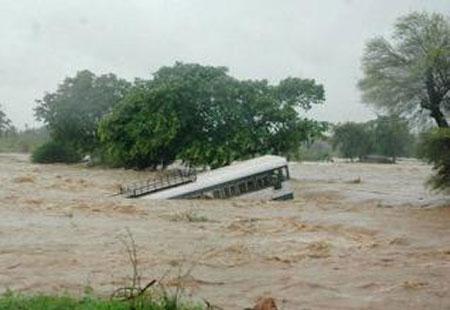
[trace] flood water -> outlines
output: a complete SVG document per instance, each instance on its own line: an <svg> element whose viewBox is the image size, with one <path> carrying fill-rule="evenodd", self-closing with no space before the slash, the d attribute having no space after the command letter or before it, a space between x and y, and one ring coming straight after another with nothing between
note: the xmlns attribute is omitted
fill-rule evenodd
<svg viewBox="0 0 450 310"><path fill-rule="evenodd" d="M431 172L430 166L414 161L405 161L395 165L335 163L294 163L290 165L295 199L287 202L271 202L256 200L167 201L129 200L110 195L117 191L119 184L146 178L150 173L59 165L36 165L29 163L27 155L0 154L0 293L8 289L25 292L51 292L81 294L88 285L99 295L109 295L115 288L126 285L132 272L122 240L128 228L136 241L142 282L159 279L168 286L181 285L187 295L205 299L225 309L241 309L251 305L262 296L273 296L281 309L450 309L450 197L428 192L423 184Z"/></svg>

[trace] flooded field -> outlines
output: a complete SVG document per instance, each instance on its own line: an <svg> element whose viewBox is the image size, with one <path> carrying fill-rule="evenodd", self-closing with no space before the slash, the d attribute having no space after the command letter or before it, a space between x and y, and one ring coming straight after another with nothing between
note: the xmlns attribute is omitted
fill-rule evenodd
<svg viewBox="0 0 450 310"><path fill-rule="evenodd" d="M126 284L132 272L124 246L121 240L129 228L136 242L143 283L159 278L167 285L180 285L195 298L203 298L225 309L242 309L251 305L262 296L273 296L281 309L450 309L450 197L428 193L423 184L431 171L429 166L413 161L406 161L396 165L332 163L291 163L295 200L287 202L274 202L241 200L211 201L166 201L128 200L110 194L117 192L119 184L146 178L149 173L59 165L36 165L29 163L27 155L0 154L0 293L8 289L26 292L67 292L81 295L86 287L91 287L97 294L108 295L116 288Z"/></svg>

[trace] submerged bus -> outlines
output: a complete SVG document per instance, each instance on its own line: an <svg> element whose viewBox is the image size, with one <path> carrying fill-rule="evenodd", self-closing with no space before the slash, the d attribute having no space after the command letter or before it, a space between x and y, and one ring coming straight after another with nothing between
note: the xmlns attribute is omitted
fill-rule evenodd
<svg viewBox="0 0 450 310"><path fill-rule="evenodd" d="M287 182L290 178L288 164L287 160L282 157L270 155L260 157L236 163L231 165L197 174L195 179L191 182L153 192L143 197L146 199L179 199L200 198L225 199L238 196L249 197L256 197L261 194L260 198L268 198L274 200L285 200L293 198L293 194L290 190Z"/></svg>

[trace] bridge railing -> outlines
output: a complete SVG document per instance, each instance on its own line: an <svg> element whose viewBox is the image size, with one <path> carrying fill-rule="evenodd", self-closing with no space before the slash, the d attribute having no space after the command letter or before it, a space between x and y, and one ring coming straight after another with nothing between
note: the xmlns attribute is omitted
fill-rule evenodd
<svg viewBox="0 0 450 310"><path fill-rule="evenodd" d="M142 196L169 188L188 183L196 181L197 177L196 169L186 169L188 170L177 169L163 175L147 180L126 185L120 187L120 194L126 197L130 198Z"/></svg>

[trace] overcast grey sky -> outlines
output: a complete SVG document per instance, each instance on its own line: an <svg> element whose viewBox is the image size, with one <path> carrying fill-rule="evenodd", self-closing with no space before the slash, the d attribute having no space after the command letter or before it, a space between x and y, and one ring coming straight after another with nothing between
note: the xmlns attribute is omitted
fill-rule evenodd
<svg viewBox="0 0 450 310"><path fill-rule="evenodd" d="M389 34L396 17L418 9L450 14L450 0L221 0L0 0L0 102L13 122L21 128L26 122L31 126L39 125L33 118L34 99L41 98L46 91L54 91L58 82L82 69L88 69L96 73L112 72L130 80L136 77L147 78L161 66L173 64L176 60L229 67L231 74L239 78L266 79L275 82L288 76L314 78L325 85L327 99L325 105L314 109L310 115L318 119L331 121L364 120L374 117L374 113L360 102L360 95L355 85L360 75L360 59L366 40L376 35Z"/></svg>

